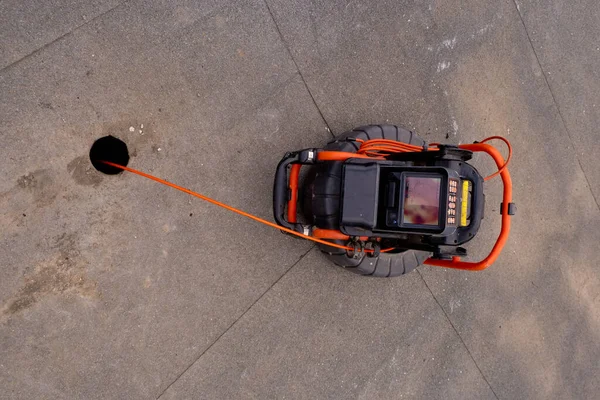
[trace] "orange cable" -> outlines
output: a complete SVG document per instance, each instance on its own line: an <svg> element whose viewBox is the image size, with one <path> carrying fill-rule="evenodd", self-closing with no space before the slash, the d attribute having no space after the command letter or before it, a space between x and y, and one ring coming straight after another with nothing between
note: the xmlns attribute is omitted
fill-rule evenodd
<svg viewBox="0 0 600 400"><path fill-rule="evenodd" d="M507 146L508 150L508 156L506 160L502 166L494 173L484 178L484 181L487 181L498 175L507 168L508 165L511 160L512 156L512 147L509 141L505 138L501 136L492 136L482 140L480 143L484 143L491 140L496 139L503 141Z"/></svg>
<svg viewBox="0 0 600 400"><path fill-rule="evenodd" d="M290 229L281 226L228 205L188 189L135 169L117 164L107 161L99 161L105 164L114 167L127 171L165 185L201 199L218 206L274 228L302 238L333 247L346 250L354 250L352 247L340 245L316 238L308 236ZM391 251L393 248L385 249L380 251L383 252ZM373 252L373 249L364 249L365 252Z"/></svg>

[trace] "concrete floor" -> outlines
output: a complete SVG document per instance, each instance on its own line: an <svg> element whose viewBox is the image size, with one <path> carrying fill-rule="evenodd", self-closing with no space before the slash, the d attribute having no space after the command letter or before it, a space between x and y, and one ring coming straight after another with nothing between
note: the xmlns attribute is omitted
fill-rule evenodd
<svg viewBox="0 0 600 400"><path fill-rule="evenodd" d="M600 280L597 247L600 242L600 169L595 166L600 140L600 3L596 1L535 0L365 1L127 1L7 0L0 7L0 398L263 398L592 399L600 393ZM95 139L110 133L126 141L132 154L130 165L270 219L272 179L276 164L285 151L323 144L333 135L361 124L389 122L407 126L430 141L469 142L492 135L507 135L516 150L511 168L518 211L506 249L497 263L484 272L470 273L423 266L401 279L368 279L332 266L310 243L300 241L131 174L105 176L91 168L86 154ZM497 180L487 184L487 212L481 232L469 246L474 260L486 253L498 230L501 183ZM482 174L492 170L490 161L477 157Z"/></svg>

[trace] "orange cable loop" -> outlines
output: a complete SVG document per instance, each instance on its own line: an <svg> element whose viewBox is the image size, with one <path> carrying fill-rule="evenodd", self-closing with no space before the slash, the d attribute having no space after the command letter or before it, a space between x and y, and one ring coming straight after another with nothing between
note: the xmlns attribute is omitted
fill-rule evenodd
<svg viewBox="0 0 600 400"><path fill-rule="evenodd" d="M505 138L501 136L492 136L482 140L480 143L483 143L496 139L503 141L507 146L508 150L508 156L506 160L502 166L494 173L484 178L484 181L487 181L501 174L507 167L512 157L512 147L509 141Z"/></svg>
<svg viewBox="0 0 600 400"><path fill-rule="evenodd" d="M365 155L371 157L385 157L390 155L390 153L413 152L418 152L423 151L422 147L418 146L386 139L374 139L366 140L354 139L362 144L361 145L356 154ZM507 145L508 151L508 156L504 164L494 173L484 178L485 182L501 174L506 169L512 158L512 147L509 141L505 138L501 136L491 136L480 141L481 144L496 139L501 140ZM430 151L434 151L438 150L439 143L431 143L427 150Z"/></svg>

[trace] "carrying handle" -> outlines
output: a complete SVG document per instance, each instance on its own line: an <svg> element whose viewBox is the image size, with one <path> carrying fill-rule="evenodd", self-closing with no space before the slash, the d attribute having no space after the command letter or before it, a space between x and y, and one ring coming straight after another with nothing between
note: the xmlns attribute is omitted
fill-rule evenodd
<svg viewBox="0 0 600 400"><path fill-rule="evenodd" d="M478 262L471 262L461 261L459 257L453 257L452 260L443 260L432 258L427 259L424 264L449 268L477 271L485 269L491 265L498 257L502 250L509 236L511 218L509 212L509 207L511 207L512 195L512 181L504 160L500 152L494 147L485 143L476 143L472 144L465 144L459 145L460 148L476 152L484 152L490 155L494 160L499 170L503 185L503 199L501 207L501 230L495 244L486 258Z"/></svg>
<svg viewBox="0 0 600 400"><path fill-rule="evenodd" d="M287 153L277 166L274 183L273 197L274 207L274 218L278 224L287 228L306 234L304 226L297 222L297 209L299 176L300 170L302 165L314 164L317 159L317 149L307 149L296 152ZM291 170L288 182L288 168L291 164ZM287 207L287 219L286 216L286 205Z"/></svg>

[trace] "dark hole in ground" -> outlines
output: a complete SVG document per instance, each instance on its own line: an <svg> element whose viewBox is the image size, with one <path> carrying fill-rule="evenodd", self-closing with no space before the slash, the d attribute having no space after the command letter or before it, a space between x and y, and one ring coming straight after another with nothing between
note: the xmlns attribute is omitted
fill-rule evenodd
<svg viewBox="0 0 600 400"><path fill-rule="evenodd" d="M105 136L95 141L90 150L89 157L94 168L103 173L113 175L123 171L119 168L104 164L102 161L108 161L120 165L127 166L129 159L129 154L126 144L121 140L112 136Z"/></svg>

